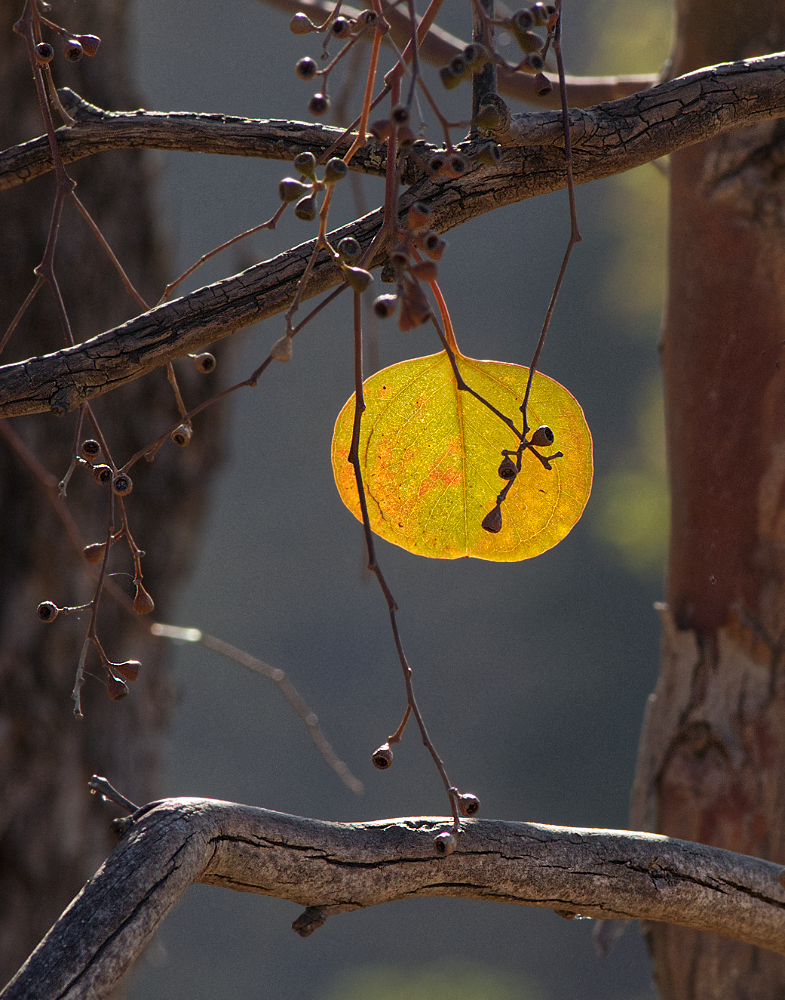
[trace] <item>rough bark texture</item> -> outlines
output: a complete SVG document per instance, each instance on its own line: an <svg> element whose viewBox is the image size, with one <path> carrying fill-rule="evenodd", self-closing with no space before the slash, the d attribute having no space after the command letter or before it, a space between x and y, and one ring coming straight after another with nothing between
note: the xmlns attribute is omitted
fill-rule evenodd
<svg viewBox="0 0 785 1000"><path fill-rule="evenodd" d="M82 891L2 994L2 1000L101 1000L130 967L167 913L191 883L198 882L288 899L306 908L292 928L305 937L334 915L395 900L443 896L547 907L568 918L581 914L597 917L649 917L729 933L785 954L785 892L778 880L783 868L764 861L654 835L487 820L466 820L455 852L445 858L434 851L434 835L451 825L445 818L416 817L347 824L322 822L232 803L198 799L170 799L141 808L130 820L114 821L125 835L120 845Z"/></svg>
<svg viewBox="0 0 785 1000"><path fill-rule="evenodd" d="M633 807L633 825L782 862L785 858L785 700L782 649L785 621L785 370L781 369L785 312L785 208L781 169L785 131L780 121L738 131L673 155L671 165L670 290L663 345L669 461L672 496L672 526L661 675L646 716ZM785 994L785 962L781 957L682 928L651 924L647 933L663 1000L765 1000ZM736 6L704 0L680 0L674 74L721 60L743 58L782 48L785 43L785 3L772 1L757 5L754 18L735 18Z"/></svg>
<svg viewBox="0 0 785 1000"><path fill-rule="evenodd" d="M63 607L89 601L92 587L84 563L40 483L0 436L0 982L9 978L111 846L101 805L84 794L85 783L96 766L117 777L129 794L144 801L155 788L159 739L169 710L170 694L163 671L162 647L145 635L143 623L104 597L98 631L111 658L133 657L143 661L141 677L124 703L109 702L102 684L89 678L84 691L85 719L74 720L70 696L87 619L70 618L44 626L35 615L38 602L48 598ZM189 554L188 532L198 516L211 446L197 439L185 453L166 448L128 502L131 527L148 554L143 561L150 592L162 601ZM72 167L80 194L144 296L157 297L166 279L143 153L121 151ZM76 211L66 208L55 265L78 341L122 321L137 310ZM30 288L45 244L54 190L52 175L3 195L0 211L0 331L4 331ZM126 4L121 0L87 0L60 12L73 30L98 34L104 41L98 56L71 66L56 56L56 76L98 102L114 107L136 107L139 98L130 90L124 46ZM11 27L22 11L22 0L0 4L0 130L3 147L41 134L43 126L24 43ZM97 412L117 459L149 440L174 409L171 391L162 372L129 388ZM58 480L69 466L76 417L62 420L50 416L7 424ZM59 349L63 343L48 291L44 288L8 345L3 361ZM78 469L69 492L69 504L88 543L105 538L107 495ZM183 375L189 397L204 390L203 379L189 365ZM131 562L123 552L113 568L128 571ZM210 422L212 432L218 435L220 421Z"/></svg>

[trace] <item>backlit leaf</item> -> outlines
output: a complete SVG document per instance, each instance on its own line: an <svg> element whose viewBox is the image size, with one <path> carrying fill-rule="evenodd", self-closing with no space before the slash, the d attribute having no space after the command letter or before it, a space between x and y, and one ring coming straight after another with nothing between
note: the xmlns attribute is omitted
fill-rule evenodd
<svg viewBox="0 0 785 1000"><path fill-rule="evenodd" d="M534 427L546 423L554 432L554 445L545 453L563 452L548 471L528 449L523 455L522 469L501 508L502 528L494 534L482 528L482 521L493 508L505 482L497 473L503 449L514 450L519 440L501 420L467 392L459 392L446 352L410 360L376 373L364 383L366 409L363 415L359 454L371 526L376 534L416 554L439 558L475 557L499 561L515 561L535 556L561 541L580 518L590 493L592 477L592 439L580 406L571 394L556 382L536 372L529 403L529 423ZM465 382L520 427L520 408L529 371L526 367L490 361L478 361L458 355L458 365ZM361 515L353 469L348 460L354 412L354 395L337 418L332 449L333 470L341 499L359 520Z"/></svg>

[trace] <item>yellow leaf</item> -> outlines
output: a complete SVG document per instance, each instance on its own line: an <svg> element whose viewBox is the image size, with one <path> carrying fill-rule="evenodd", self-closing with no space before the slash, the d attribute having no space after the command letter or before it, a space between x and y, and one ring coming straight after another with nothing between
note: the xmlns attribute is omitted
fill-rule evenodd
<svg viewBox="0 0 785 1000"><path fill-rule="evenodd" d="M529 402L529 423L534 427L545 423L554 431L554 444L546 453L563 452L548 471L530 451L524 450L522 468L502 505L502 529L492 534L480 526L506 482L497 475L503 449L515 450L519 440L501 420L467 392L459 392L447 353L406 361L374 374L364 384L366 407L363 417L359 453L371 527L376 534L414 553L437 558L474 557L499 561L515 561L536 556L561 541L580 518L590 493L592 477L592 439L580 406L566 388L536 372ZM520 427L520 411L529 369L515 365L456 356L464 381ZM353 468L348 461L354 413L354 395L337 418L332 447L333 470L341 499L359 520L361 515Z"/></svg>

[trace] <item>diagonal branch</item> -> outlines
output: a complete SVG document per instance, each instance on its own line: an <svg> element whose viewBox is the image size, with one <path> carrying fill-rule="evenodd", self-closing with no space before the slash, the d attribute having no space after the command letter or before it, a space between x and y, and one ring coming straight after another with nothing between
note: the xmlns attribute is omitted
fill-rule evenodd
<svg viewBox="0 0 785 1000"><path fill-rule="evenodd" d="M717 933L785 955L785 891L778 881L783 869L780 865L715 848L651 834L558 827L489 820L464 820L457 850L447 858L434 855L433 835L450 824L449 820L419 817L346 824L317 821L232 803L200 799L169 799L143 807L129 820L114 821L125 838L79 894L0 996L4 1000L38 997L101 1000L135 961L164 917L190 884L199 882L291 900L307 910L293 925L304 937L332 915L400 899L443 896L547 907L563 915L664 921Z"/></svg>
<svg viewBox="0 0 785 1000"><path fill-rule="evenodd" d="M0 368L0 418L43 412L66 413L80 404L191 352L197 352L226 336L288 308L315 244L311 241L236 275L163 305L73 348ZM785 115L785 54L706 68L618 102L571 112L574 181L579 184L616 174L668 153L746 125ZM505 148L500 165L490 166L474 163L466 175L456 180L432 179L421 173L401 200L400 209L404 215L414 200L424 201L432 211L432 228L441 234L488 211L566 186L560 115L552 112L508 117L506 106L498 99L498 125L493 131L501 141L525 144ZM333 246L345 236L354 236L366 250L381 226L382 214L377 210L329 235ZM317 295L342 283L341 273L325 252L313 269L304 298ZM386 262L387 246L381 245L366 266L377 267ZM377 157L378 170L383 166L383 147L376 147ZM219 121L210 126L217 131L234 128ZM466 143L463 150L470 154L474 146ZM262 130L270 123L255 123Z"/></svg>

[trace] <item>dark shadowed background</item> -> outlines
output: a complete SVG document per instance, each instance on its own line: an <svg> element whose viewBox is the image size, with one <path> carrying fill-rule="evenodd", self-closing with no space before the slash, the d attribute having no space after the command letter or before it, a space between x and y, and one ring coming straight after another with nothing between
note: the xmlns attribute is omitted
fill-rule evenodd
<svg viewBox="0 0 785 1000"><path fill-rule="evenodd" d="M652 603L659 598L666 526L656 347L662 284L665 181L651 165L632 175L577 191L583 243L575 251L541 366L579 398L595 438L595 489L584 518L561 545L533 561L507 565L470 561L426 561L380 541L379 559L401 610L399 620L421 707L453 783L480 796L484 816L581 826L624 827L643 706L657 674L658 624ZM361 527L340 503L331 477L330 443L334 419L352 391L351 315L341 298L296 338L293 361L270 368L256 390L245 390L230 402L232 436L204 530L193 542L196 566L172 624L202 628L285 670L317 714L329 739L365 785L365 796L355 798L324 764L275 687L198 647L180 646L175 656L179 694L163 794L212 796L325 819L354 820L447 811L439 777L412 729L387 773L373 770L370 752L395 729L406 703L382 593L365 572ZM634 925L605 960L593 951L590 921L564 921L549 911L449 900L414 901L332 918L307 941L289 930L299 908L285 902L198 886L190 888L138 965L130 989L133 1000L275 997L279 1000L495 999L650 1000L648 960ZM287 16L254 0L231 3L135 0L138 78L147 108L305 119L311 89L293 75L297 57L318 52L319 41L290 35ZM450 233L439 276L464 354L528 364L569 231L565 192L493 213ZM272 215L286 164L163 152L149 157L161 176L160 202L180 271L218 243ZM655 71L667 51L668 15L662 4L565 3L565 47L570 71ZM289 220L208 264L188 288L222 277L314 235L315 227ZM219 345L220 364L245 378L284 331L280 316ZM439 349L431 329L401 335L393 321L378 325L378 364L382 366ZM336 225L381 201L381 185L366 178L345 188L334 218ZM468 5L453 5L441 23L466 38L470 22ZM464 116L470 92L464 87L444 100L452 115ZM139 475L137 489L156 489L154 466Z"/></svg>

